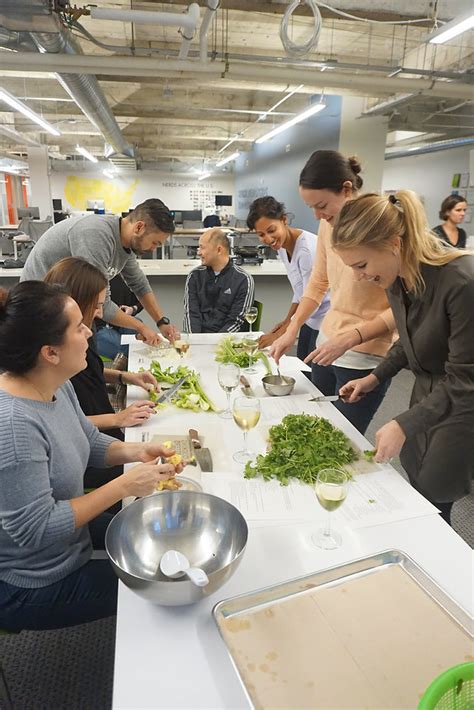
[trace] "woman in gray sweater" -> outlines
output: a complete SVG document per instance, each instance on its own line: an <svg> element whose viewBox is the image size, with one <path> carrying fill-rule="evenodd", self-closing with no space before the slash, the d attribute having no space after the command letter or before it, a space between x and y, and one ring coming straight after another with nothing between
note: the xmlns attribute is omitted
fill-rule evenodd
<svg viewBox="0 0 474 710"><path fill-rule="evenodd" d="M398 454L413 486L440 509L443 518L449 523L452 503L469 493L474 472L474 306L474 254L448 246L430 232L422 205L415 193L403 189L390 197L369 194L345 204L332 234L332 245L344 262L351 267L359 280L375 283L386 291L400 337L381 363L368 376L350 381L341 388L339 393L353 403L404 368L409 368L416 376L409 409L393 418L376 433L376 461L384 461Z"/></svg>
<svg viewBox="0 0 474 710"><path fill-rule="evenodd" d="M86 367L86 352L91 331L84 325L81 311L74 300L57 289L40 282L20 283L8 292L0 291L0 627L11 630L55 628L82 623L114 614L116 609L117 580L108 560L91 559L93 546L102 547L106 527L111 516L103 512L126 496L143 496L152 493L158 482L174 476L182 468L160 463L160 455L174 453L158 445L125 443L100 433L84 416L68 379ZM88 465L102 467L141 461L116 479L85 495L83 488L84 471Z"/></svg>

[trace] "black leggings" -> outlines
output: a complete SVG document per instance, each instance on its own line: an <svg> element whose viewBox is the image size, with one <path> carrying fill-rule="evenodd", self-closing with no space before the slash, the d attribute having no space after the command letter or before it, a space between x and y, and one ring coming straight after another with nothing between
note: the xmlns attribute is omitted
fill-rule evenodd
<svg viewBox="0 0 474 710"><path fill-rule="evenodd" d="M433 503L440 511L440 515L442 519L446 521L451 526L451 511L453 506L453 502L448 502L444 503Z"/></svg>

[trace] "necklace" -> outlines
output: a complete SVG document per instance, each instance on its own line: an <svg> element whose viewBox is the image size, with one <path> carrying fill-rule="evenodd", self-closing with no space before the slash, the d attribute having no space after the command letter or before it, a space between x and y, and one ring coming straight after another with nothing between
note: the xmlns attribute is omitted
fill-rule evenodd
<svg viewBox="0 0 474 710"><path fill-rule="evenodd" d="M48 402L52 402L51 398L45 397L44 395L38 387L31 381L25 376L23 376L23 380L24 380L40 395L41 401Z"/></svg>
<svg viewBox="0 0 474 710"><path fill-rule="evenodd" d="M410 290L407 286L403 278L401 276L399 277L401 285L405 294L407 294L411 291Z"/></svg>

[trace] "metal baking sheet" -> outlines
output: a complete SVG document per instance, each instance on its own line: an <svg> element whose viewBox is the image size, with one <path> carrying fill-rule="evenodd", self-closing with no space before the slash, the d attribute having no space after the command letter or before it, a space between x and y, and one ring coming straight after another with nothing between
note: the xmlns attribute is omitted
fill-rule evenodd
<svg viewBox="0 0 474 710"><path fill-rule="evenodd" d="M452 664L473 660L473 619L407 555L397 550L391 550L220 602L214 608L213 615L250 702L256 708L354 708L415 708L420 696L431 680Z"/></svg>

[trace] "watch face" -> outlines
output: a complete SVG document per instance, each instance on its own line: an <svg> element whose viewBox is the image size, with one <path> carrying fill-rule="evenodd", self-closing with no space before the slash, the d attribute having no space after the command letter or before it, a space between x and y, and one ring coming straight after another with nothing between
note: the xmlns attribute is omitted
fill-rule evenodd
<svg viewBox="0 0 474 710"><path fill-rule="evenodd" d="M170 319L165 316L164 316L157 322L157 326L159 327L162 325L167 325L170 323Z"/></svg>

